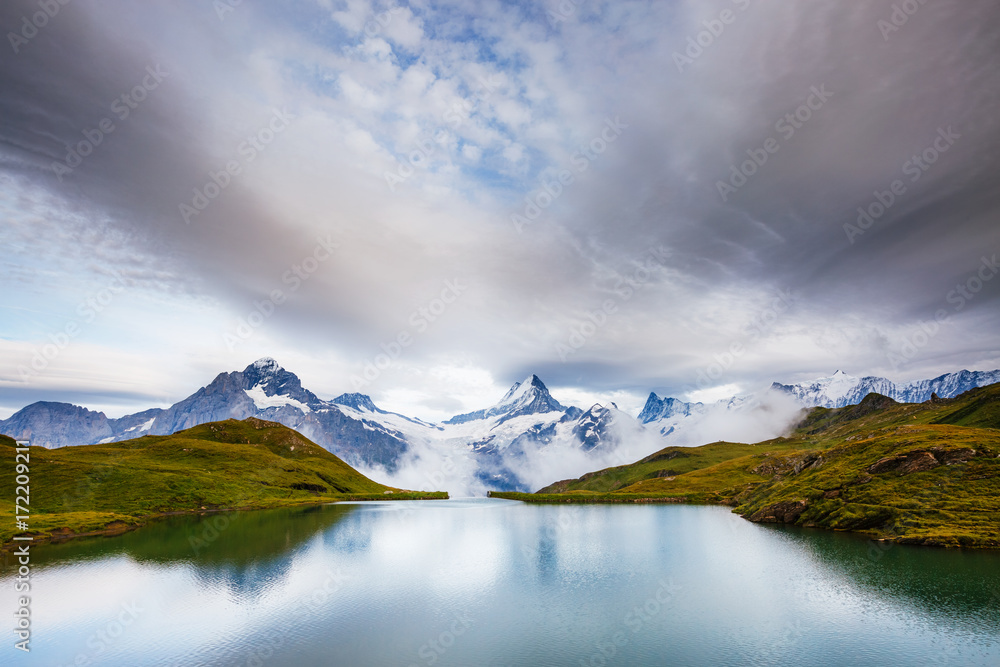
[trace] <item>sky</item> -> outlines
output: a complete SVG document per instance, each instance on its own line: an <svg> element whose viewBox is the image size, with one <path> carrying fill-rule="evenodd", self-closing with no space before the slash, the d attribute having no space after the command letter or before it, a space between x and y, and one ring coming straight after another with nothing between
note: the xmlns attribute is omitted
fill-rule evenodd
<svg viewBox="0 0 1000 667"><path fill-rule="evenodd" d="M96 3L7 0L0 11L0 330L0 418L36 400L68 401L115 416L180 400L225 371L240 370L259 357L272 356L324 399L359 390L387 409L433 421L495 403L512 383L535 372L561 402L580 405L610 400L635 415L650 392L701 401L843 371L907 381L951 371L999 368L1000 212L1000 9L994 0L835 3L806 0L451 2L102 0Z"/></svg>

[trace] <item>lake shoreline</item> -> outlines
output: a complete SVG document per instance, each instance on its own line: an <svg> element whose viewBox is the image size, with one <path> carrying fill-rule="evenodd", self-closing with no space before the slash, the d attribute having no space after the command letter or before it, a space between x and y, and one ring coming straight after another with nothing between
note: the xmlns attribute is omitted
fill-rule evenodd
<svg viewBox="0 0 1000 667"><path fill-rule="evenodd" d="M848 530L813 524L796 524L788 521L770 520L756 521L736 512L737 505L724 501L694 500L676 496L657 496L646 494L593 494L578 493L558 494L537 494L533 493L488 491L487 497L519 501L531 504L607 504L611 505L650 504L703 505L730 507L734 513L750 523L789 526L865 536L878 548L888 548L883 545L897 544L952 549L973 549L977 551L1000 551L1000 545L987 542L968 544L948 542L934 538L927 538L903 535L899 536L888 535L880 531L870 530Z"/></svg>
<svg viewBox="0 0 1000 667"><path fill-rule="evenodd" d="M398 491L390 494L346 494L341 496L299 500L262 505L226 508L213 507L179 510L172 510L145 515L120 515L110 512L105 513L111 520L100 527L90 528L93 523L100 523L99 519L95 521L63 521L57 518L65 515L60 513L37 514L32 518L44 524L68 524L44 529L17 533L17 537L32 537L32 541L15 540L13 536L6 538L0 546L0 554L12 552L16 546L62 543L79 538L94 537L113 537L137 530L160 520L176 516L203 515L315 506L348 502L363 502L425 500L448 500L448 492L412 492Z"/></svg>

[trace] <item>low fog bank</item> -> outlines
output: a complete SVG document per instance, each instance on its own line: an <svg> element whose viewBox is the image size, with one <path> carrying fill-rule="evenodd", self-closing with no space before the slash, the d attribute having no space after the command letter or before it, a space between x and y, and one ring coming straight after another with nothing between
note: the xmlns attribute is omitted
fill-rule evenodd
<svg viewBox="0 0 1000 667"><path fill-rule="evenodd" d="M681 418L667 436L659 434L662 424L643 425L626 413L612 409L608 420L604 422L600 442L589 451L582 449L580 440L567 430L547 441L521 439L516 446L504 450L502 459L505 467L514 474L526 490L535 491L560 480L577 478L587 473L635 462L668 446L692 447L718 441L752 443L786 435L804 415L804 410L787 394L768 391L745 397L738 403L721 402L708 406L701 412ZM447 441L428 440L414 443L392 474L382 468L360 468L361 472L381 483L400 488L425 491L447 490L452 497L480 497L493 488L476 475L482 470L480 457L465 445Z"/></svg>
<svg viewBox="0 0 1000 667"><path fill-rule="evenodd" d="M806 411L793 397L785 393L767 390L757 394L749 395L736 408L729 408L728 403L723 401L707 406L704 412L690 417L678 424L674 432L662 437L663 446L696 446L719 441L754 443L785 435L804 417Z"/></svg>

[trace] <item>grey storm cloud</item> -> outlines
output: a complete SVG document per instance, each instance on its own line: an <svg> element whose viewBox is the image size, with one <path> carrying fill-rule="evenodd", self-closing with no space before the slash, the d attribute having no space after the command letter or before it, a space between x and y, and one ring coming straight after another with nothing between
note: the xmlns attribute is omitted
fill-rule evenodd
<svg viewBox="0 0 1000 667"><path fill-rule="evenodd" d="M946 298L1000 248L996 178L1000 135L1000 9L993 0L847 3L735 0L710 3L583 3L564 21L550 24L544 12L505 3L421 5L366 37L322 8L348 11L336 3L266 9L244 3L220 20L209 3L67 3L31 37L0 57L0 171L50 190L82 210L108 217L136 249L173 265L175 276L235 313L247 313L279 286L287 298L272 325L313 351L332 345L360 363L412 323L448 280L463 280L469 290L408 354L429 364L442 354L467 353L502 379L538 372L549 384L601 389L690 391L698 371L736 340L752 346L774 334L810 339L822 350L828 339L858 374L883 370L893 334L949 308L951 348L925 359L926 368L996 359L998 281L988 283L958 311ZM725 380L760 383L829 368L822 354L787 355L761 347ZM405 160L418 136L445 127L453 137L434 157L448 163L387 189L383 175ZM491 70L507 82L476 107L475 120L450 128L441 101ZM796 293L778 325L745 342L748 328L783 289ZM560 360L558 349L609 300L615 309L578 350ZM520 234L510 223L562 174L573 176ZM308 280L286 280L325 238L340 249ZM13 0L0 7L0 27L17 35L39 4ZM251 167L243 142L265 130L277 111L290 117ZM240 170L187 223L182 212L234 160ZM69 150L98 135L102 141L68 173L57 173ZM462 165L456 155L480 155L480 166Z"/></svg>

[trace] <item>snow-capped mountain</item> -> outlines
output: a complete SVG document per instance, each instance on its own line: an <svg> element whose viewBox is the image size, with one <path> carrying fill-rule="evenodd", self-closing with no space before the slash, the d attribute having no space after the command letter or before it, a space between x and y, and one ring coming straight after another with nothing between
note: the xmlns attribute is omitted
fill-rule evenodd
<svg viewBox="0 0 1000 667"><path fill-rule="evenodd" d="M669 436L685 423L703 415L707 407L702 403L689 403L672 397L660 398L655 392L651 392L643 408L638 416L639 422L645 425L654 424L651 428L655 428L661 436Z"/></svg>
<svg viewBox="0 0 1000 667"><path fill-rule="evenodd" d="M379 409L366 396L349 393L326 402L304 388L296 375L284 369L273 359L263 358L239 371L219 374L211 383L166 409L153 409L116 419L107 419L104 414L63 403L38 403L28 406L0 424L0 432L46 447L113 442L148 435L166 435L207 422L228 419L244 419L251 416L281 423L295 429L353 465L380 466L392 471L407 449L414 432L434 430L433 426Z"/></svg>
<svg viewBox="0 0 1000 667"><path fill-rule="evenodd" d="M597 448L615 448L619 443L619 430L614 428L624 423L635 423L636 419L621 411L615 403L610 402L608 407L596 403L576 421L572 431L573 435L580 441L581 448L586 451L591 451Z"/></svg>
<svg viewBox="0 0 1000 667"><path fill-rule="evenodd" d="M558 477L569 456L580 466L600 459L607 465L617 464L626 451L633 461L668 444L695 445L721 438L752 441L775 437L794 422L801 408L816 406L839 407L857 403L873 390L902 402L924 402L934 393L945 399L971 389L1000 381L1000 371L963 371L902 385L874 376L855 378L842 372L807 383L789 385L774 383L766 393L735 396L711 404L693 403L651 393L637 419L619 410L614 403L596 404L586 411L559 403L536 374L516 383L495 405L433 424L381 409L365 394L348 393L326 401L302 386L300 379L270 358L262 358L240 371L219 374L213 381L167 409L154 408L116 419L67 403L37 402L0 421L0 433L46 447L113 442L148 435L165 435L206 422L254 416L288 425L350 463L375 476L382 474L410 481L400 469L421 469L410 489L429 482L428 488L440 488L441 471L460 468L468 489L531 490L524 477L531 475L540 456Z"/></svg>
<svg viewBox="0 0 1000 667"><path fill-rule="evenodd" d="M516 382L502 399L496 404L489 408L453 417L444 423L450 425L455 425L469 422L489 420L494 417L498 417L497 424L522 416L555 412L565 412L566 408L553 398L544 384L536 375L532 375L521 382Z"/></svg>
<svg viewBox="0 0 1000 667"><path fill-rule="evenodd" d="M651 392L643 408L637 417L641 423L645 423L670 418L676 416L688 416L703 403L690 403L669 397L660 399L655 392Z"/></svg>
<svg viewBox="0 0 1000 667"><path fill-rule="evenodd" d="M888 379L875 376L855 377L838 370L833 375L798 384L783 384L774 382L767 391L756 394L739 395L710 404L691 403L675 398L661 398L655 392L650 394L638 417L638 421L665 438L681 437L680 442L685 442L684 435L697 430L708 420L724 419L732 415L745 415L753 410L769 394L790 396L801 408L818 407L841 407L860 403L867 394L874 392L888 396L900 402L925 402L935 393L941 398L950 398L974 388L1000 382L1000 371L962 371L942 375L936 378L897 385Z"/></svg>
<svg viewBox="0 0 1000 667"><path fill-rule="evenodd" d="M583 413L579 408L564 406L554 399L545 385L535 374L520 382L516 382L501 400L491 407L456 416L442 423L436 439L453 448L467 449L475 458L478 466L477 479L493 488L507 490L522 490L526 488L513 470L523 458L527 450L551 443L555 438L571 438L574 426Z"/></svg>
<svg viewBox="0 0 1000 667"><path fill-rule="evenodd" d="M789 385L773 382L771 389L789 394L804 406L839 407L857 404L869 393L879 393L900 402L919 403L930 399L935 392L940 398L951 398L971 389L1000 382L1000 370L971 372L966 370L942 375L935 378L898 385L885 378L874 376L856 378L839 370L831 376L819 379L812 382Z"/></svg>
<svg viewBox="0 0 1000 667"><path fill-rule="evenodd" d="M45 447L115 442L147 435L167 435L205 422L252 417L279 422L296 430L353 465L375 472L380 468L392 475L413 446L434 447L474 458L480 480L497 488L525 488L507 465L533 447L543 446L556 438L572 438L579 432L582 445L592 449L604 435L599 424L577 428L583 412L577 407L565 407L553 398L544 384L535 374L516 384L492 407L457 416L437 425L381 409L366 394L348 393L326 401L302 386L300 379L270 358L262 358L240 371L220 373L212 382L166 409L152 409L110 420L104 414L64 403L38 403L28 406L0 424L0 431Z"/></svg>

